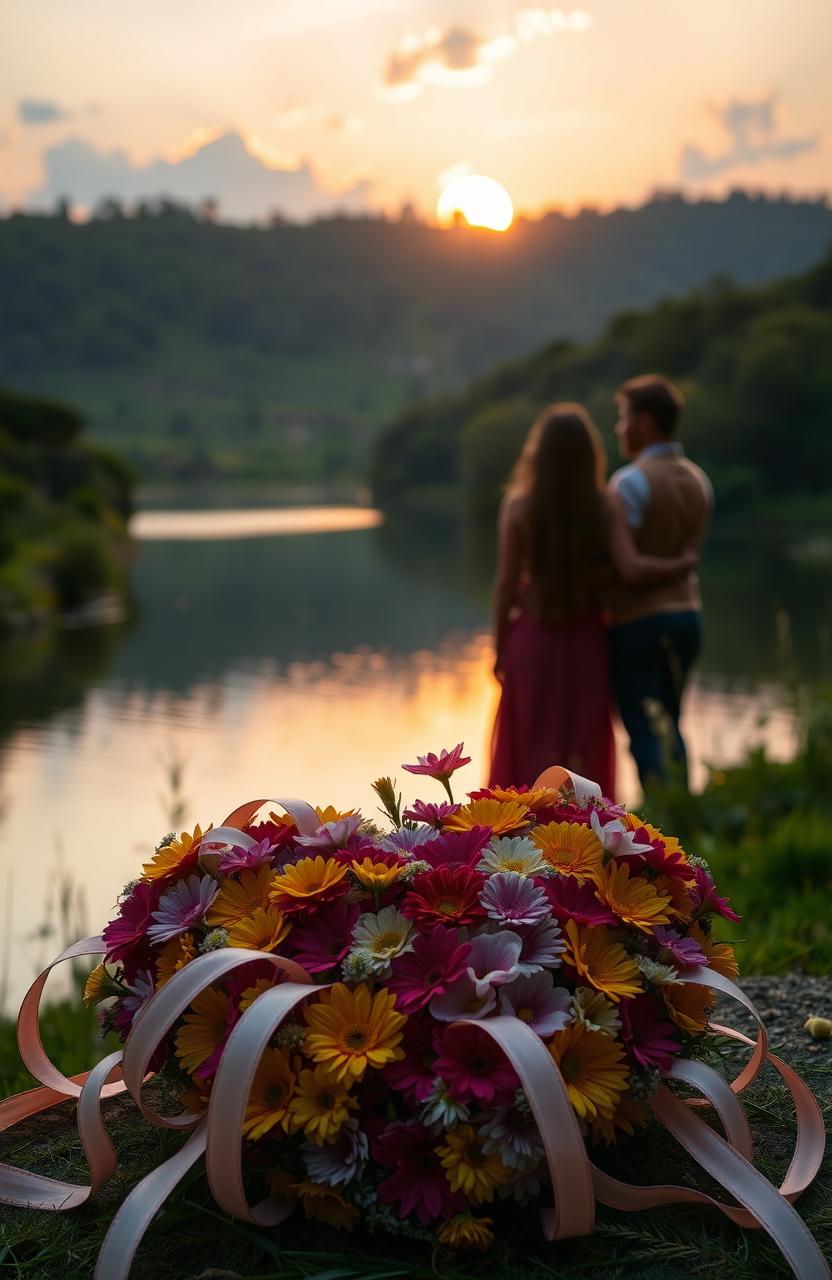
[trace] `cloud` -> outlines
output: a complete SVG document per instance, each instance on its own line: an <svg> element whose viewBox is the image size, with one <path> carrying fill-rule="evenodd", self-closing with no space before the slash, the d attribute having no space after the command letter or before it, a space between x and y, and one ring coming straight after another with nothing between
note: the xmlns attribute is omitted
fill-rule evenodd
<svg viewBox="0 0 832 1280"><path fill-rule="evenodd" d="M719 121L731 139L731 143L722 151L710 154L688 142L683 148L680 161L680 176L691 182L701 181L730 170L771 160L789 159L815 150L819 143L819 135L783 136L776 121L776 94L771 95L758 101L731 100L725 107L713 109Z"/></svg>
<svg viewBox="0 0 832 1280"><path fill-rule="evenodd" d="M444 28L434 27L420 34L406 34L388 57L383 70L381 89L382 95L402 101L416 96L427 83L447 87L473 87L486 83L492 76L494 63L511 56L521 45L562 32L582 32L592 24L589 15L580 10L567 12L560 9L529 8L518 11L507 30L485 30L459 25Z"/></svg>
<svg viewBox="0 0 832 1280"><path fill-rule="evenodd" d="M323 100L309 103L294 103L283 108L275 117L275 123L282 129L291 130L312 125L334 132L354 133L361 129L363 122L357 115L341 112L332 108Z"/></svg>
<svg viewBox="0 0 832 1280"><path fill-rule="evenodd" d="M66 120L71 118L71 113L67 112L54 101L28 98L24 98L19 101L17 105L18 118L22 123L30 125L44 125Z"/></svg>
<svg viewBox="0 0 832 1280"><path fill-rule="evenodd" d="M222 218L233 221L259 220L276 210L289 219L302 220L339 211L354 213L366 212L370 206L371 184L364 180L335 195L323 190L309 166L300 162L296 167L277 167L263 158L263 148L254 148L239 133L227 132L218 136L207 134L208 140L174 159L156 159L145 165L135 165L123 150L101 151L77 136L48 148L44 154L45 183L38 191L30 193L30 204L41 208L63 197L90 210L106 196L127 202L167 197L194 205L206 198L217 198Z"/></svg>

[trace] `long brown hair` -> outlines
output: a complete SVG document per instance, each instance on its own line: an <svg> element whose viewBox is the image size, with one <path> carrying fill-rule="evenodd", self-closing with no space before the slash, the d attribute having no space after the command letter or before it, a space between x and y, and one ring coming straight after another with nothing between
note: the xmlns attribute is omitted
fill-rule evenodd
<svg viewBox="0 0 832 1280"><path fill-rule="evenodd" d="M530 579L528 606L534 615L550 622L577 616L594 606L598 585L598 576L606 556L608 541L608 510L604 488L606 456L597 427L579 404L563 402L548 406L534 422L509 482L509 492L524 496L523 519L525 552Z"/></svg>

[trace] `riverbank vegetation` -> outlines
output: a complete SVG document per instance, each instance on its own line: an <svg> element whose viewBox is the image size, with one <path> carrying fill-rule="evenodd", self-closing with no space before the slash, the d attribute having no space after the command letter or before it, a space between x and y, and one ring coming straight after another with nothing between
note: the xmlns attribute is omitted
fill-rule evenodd
<svg viewBox="0 0 832 1280"><path fill-rule="evenodd" d="M747 519L772 510L781 521L817 526L832 526L827 479L832 462L832 368L827 357L832 341L832 255L806 274L763 287L745 288L718 281L679 300L663 301L649 310L623 312L610 322L599 340L582 346L558 341L527 357L502 364L459 395L421 402L397 419L379 438L372 467L372 485L378 502L389 510L407 505L434 513L459 503L481 518L492 520L503 487L533 418L545 404L557 400L578 400L588 407L605 434L611 466L618 465L612 433L615 389L629 376L653 369L677 380L688 400L681 433L690 453L713 475L719 520L723 522L740 513Z"/></svg>
<svg viewBox="0 0 832 1280"><path fill-rule="evenodd" d="M131 510L132 476L129 468L114 454L83 439L84 421L74 408L0 389L0 633L82 608L90 602L124 590L129 545L125 526Z"/></svg>

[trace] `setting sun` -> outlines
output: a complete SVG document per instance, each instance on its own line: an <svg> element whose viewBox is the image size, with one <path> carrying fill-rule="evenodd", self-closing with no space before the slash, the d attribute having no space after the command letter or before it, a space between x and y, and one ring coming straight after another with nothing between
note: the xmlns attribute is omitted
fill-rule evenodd
<svg viewBox="0 0 832 1280"><path fill-rule="evenodd" d="M461 214L471 226L482 227L501 232L509 229L513 218L513 206L509 193L495 180L484 175L466 174L451 180L438 197L436 213L440 225L447 226L453 224L456 214Z"/></svg>

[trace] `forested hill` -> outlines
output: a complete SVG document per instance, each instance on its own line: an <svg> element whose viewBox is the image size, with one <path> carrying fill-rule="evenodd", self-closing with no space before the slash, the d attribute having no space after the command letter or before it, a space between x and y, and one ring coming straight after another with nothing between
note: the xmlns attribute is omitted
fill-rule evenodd
<svg viewBox="0 0 832 1280"><path fill-rule="evenodd" d="M0 223L0 380L33 392L69 398L86 413L93 438L118 446L146 475L257 474L289 479L357 474L366 460L368 445L385 421L420 397L458 388L499 361L556 338L588 339L621 307L644 306L723 274L748 285L807 268L832 241L832 211L822 203L734 196L724 202L688 203L678 196L657 199L639 209L521 221L505 236L462 228L447 233L415 222L341 218L305 225L242 228L215 224L170 204L129 217L113 202L87 225L55 217L13 215Z"/></svg>
<svg viewBox="0 0 832 1280"><path fill-rule="evenodd" d="M584 402L605 434L611 466L620 465L612 435L615 390L628 376L658 371L678 381L687 399L681 435L689 452L713 474L720 512L755 502L770 510L772 502L800 495L828 496L832 457L832 263L831 254L806 274L767 286L745 289L716 282L682 299L663 302L649 310L621 312L594 343L582 345L556 341L526 358L504 363L460 394L423 402L400 416L379 438L372 466L372 482L377 501L392 511L410 505L422 510L444 508L460 499L467 509L492 518L505 482L532 421L543 406L558 399Z"/></svg>

